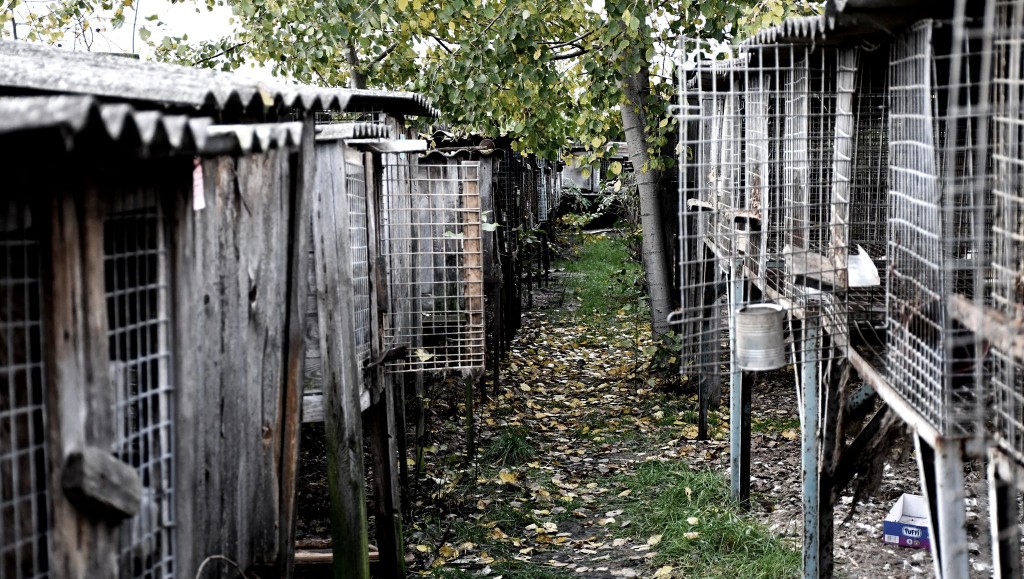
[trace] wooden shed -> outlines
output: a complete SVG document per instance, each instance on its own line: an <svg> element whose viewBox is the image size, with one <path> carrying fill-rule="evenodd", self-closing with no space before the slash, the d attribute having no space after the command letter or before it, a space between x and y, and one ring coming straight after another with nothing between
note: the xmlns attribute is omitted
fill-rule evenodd
<svg viewBox="0 0 1024 579"><path fill-rule="evenodd" d="M0 42L0 107L0 149L8 161L7 192L0 203L0 382L0 550L0 574L4 577L209 577L262 567L282 576L290 575L303 361L303 327L310 193L315 174L313 110L344 110L350 97L346 91L257 85L228 74L49 49L21 43Z"/></svg>

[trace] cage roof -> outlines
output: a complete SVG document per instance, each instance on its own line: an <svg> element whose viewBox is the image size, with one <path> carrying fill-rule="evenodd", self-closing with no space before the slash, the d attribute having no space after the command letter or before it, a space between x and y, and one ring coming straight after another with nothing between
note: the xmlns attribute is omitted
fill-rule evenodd
<svg viewBox="0 0 1024 579"><path fill-rule="evenodd" d="M824 15L787 18L778 25L762 29L742 44L757 45L789 43L797 44L840 43L851 38L859 38L872 34L892 35L910 23L927 18L946 18L952 16L952 0L827 0Z"/></svg>
<svg viewBox="0 0 1024 579"><path fill-rule="evenodd" d="M92 144L97 139L117 144L121 148L136 150L145 156L173 153L193 154L252 153L298 145L301 141L302 124L297 122L214 125L211 119L149 110L137 110L127 103L103 103L92 96L58 96L0 97L0 143L7 145L29 138L50 138L68 151L75 149L85 138Z"/></svg>
<svg viewBox="0 0 1024 579"><path fill-rule="evenodd" d="M381 91L354 91L346 89L266 83L246 78L241 74L139 60L121 56L66 50L20 41L0 41L0 94L75 94L96 96L105 100L130 102L137 108L161 108L186 113L214 114L233 109L246 114L257 114L269 108L311 110L349 110L350 105L359 109L373 107L383 112L412 115L436 116L436 111L418 94Z"/></svg>

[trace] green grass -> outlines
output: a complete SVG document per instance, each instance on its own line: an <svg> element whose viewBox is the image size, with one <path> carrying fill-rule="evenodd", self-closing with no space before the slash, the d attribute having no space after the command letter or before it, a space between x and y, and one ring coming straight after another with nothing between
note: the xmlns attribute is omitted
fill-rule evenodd
<svg viewBox="0 0 1024 579"><path fill-rule="evenodd" d="M631 499L623 505L625 516L634 522L626 531L640 541L659 534L663 537L654 549L658 552L655 562L676 566L678 576L709 578L782 578L799 576L801 567L800 551L772 536L764 526L747 517L730 498L727 482L718 473L692 470L683 463L653 461L641 465L633 476L624 475L619 480L632 490Z"/></svg>
<svg viewBox="0 0 1024 579"><path fill-rule="evenodd" d="M564 268L570 275L566 281L567 296L576 299L579 305L577 311L585 318L596 311L605 314L614 313L626 306L633 308L638 307L639 298L634 282L641 274L641 266L629 257L627 247L623 238L603 235L583 235L584 246L577 260L557 262L554 267Z"/></svg>
<svg viewBox="0 0 1024 579"><path fill-rule="evenodd" d="M482 458L485 463L496 464L502 466L512 466L522 464L531 459L535 455L536 450L527 439L527 430L520 427L513 427L505 430L493 440L483 454Z"/></svg>
<svg viewBox="0 0 1024 579"><path fill-rule="evenodd" d="M800 430L799 417L765 417L763 418L754 418L751 424L751 428L753 432L779 433L788 430Z"/></svg>

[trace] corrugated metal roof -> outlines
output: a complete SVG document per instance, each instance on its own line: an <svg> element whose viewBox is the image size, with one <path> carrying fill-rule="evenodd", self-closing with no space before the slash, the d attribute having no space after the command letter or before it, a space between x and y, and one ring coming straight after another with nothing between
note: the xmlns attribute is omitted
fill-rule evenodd
<svg viewBox="0 0 1024 579"><path fill-rule="evenodd" d="M425 97L417 93L398 91L389 91L369 89L349 89L350 99L347 110L352 111L365 111L382 110L389 113L413 116L431 117L436 118L440 116L440 111L431 105Z"/></svg>
<svg viewBox="0 0 1024 579"><path fill-rule="evenodd" d="M316 127L316 140L324 141L328 140L361 139L388 138L390 132L387 126L379 123L351 122L336 123L318 124Z"/></svg>
<svg viewBox="0 0 1024 579"><path fill-rule="evenodd" d="M869 34L892 35L912 22L929 18L945 18L951 16L953 7L951 0L889 0L883 3L876 0L827 0L824 15L788 18L776 26L763 29L744 42L745 45L829 43Z"/></svg>
<svg viewBox="0 0 1024 579"><path fill-rule="evenodd" d="M162 154L170 152L209 154L232 152L248 153L295 146L301 142L302 122L214 125L209 118L149 111L140 111L125 103L103 103L89 96L0 97L0 142L44 131L56 132L62 139L66 150L72 150L81 145L83 136L104 138L123 147L141 150L145 154Z"/></svg>
<svg viewBox="0 0 1024 579"><path fill-rule="evenodd" d="M26 42L0 41L0 94L74 94L98 96L108 100L126 101L138 106L178 109L182 112L193 110L208 114L234 109L250 114L258 114L267 108L348 111L350 102L355 97L353 104L361 108L373 102L379 110L401 114L436 116L437 112L422 96L411 93L391 93L384 91L351 91L346 89L263 83L233 73L54 48Z"/></svg>
<svg viewBox="0 0 1024 579"><path fill-rule="evenodd" d="M794 17L785 20L778 25L760 30L743 44L754 45L772 44L797 41L806 42L813 42L824 38L826 31L830 29L829 20L822 15L818 16Z"/></svg>

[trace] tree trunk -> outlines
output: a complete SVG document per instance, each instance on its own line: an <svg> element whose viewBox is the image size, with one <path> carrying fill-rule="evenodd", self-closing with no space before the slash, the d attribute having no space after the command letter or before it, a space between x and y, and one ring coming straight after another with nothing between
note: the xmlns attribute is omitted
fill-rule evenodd
<svg viewBox="0 0 1024 579"><path fill-rule="evenodd" d="M349 42L347 46L346 55L346 59L349 66L350 76L351 88L356 89L363 89L367 88L367 83L365 74L361 71L359 59L355 43Z"/></svg>
<svg viewBox="0 0 1024 579"><path fill-rule="evenodd" d="M639 195L642 232L642 253L649 296L653 334L655 338L669 332L668 316L672 309L670 253L666 251L662 211L658 194L661 170L650 170L643 96L650 88L649 70L642 67L639 73L626 74L620 84L625 96L625 101L620 108L630 159L634 169Z"/></svg>

